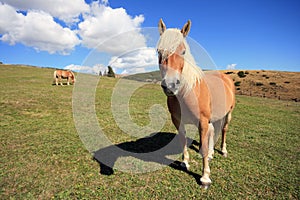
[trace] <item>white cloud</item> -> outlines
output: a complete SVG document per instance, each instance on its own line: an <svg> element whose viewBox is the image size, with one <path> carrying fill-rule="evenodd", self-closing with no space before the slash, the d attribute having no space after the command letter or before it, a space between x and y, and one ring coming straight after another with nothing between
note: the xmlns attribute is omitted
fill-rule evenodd
<svg viewBox="0 0 300 200"><path fill-rule="evenodd" d="M118 8L114 9L101 4L96 3L92 3L90 12L83 15L84 21L78 24L79 29L78 33L79 33L82 39L82 44L89 48L95 48L101 52L106 52L114 55L129 51L137 48L146 47L146 41L144 37L137 28L140 28L141 23L144 21L144 17L142 15L136 16L133 18L128 14L124 8Z"/></svg>
<svg viewBox="0 0 300 200"><path fill-rule="evenodd" d="M109 65L116 69L123 71L122 73L126 73L130 74L135 73L139 73L147 71L147 67L152 67L158 64L156 52L154 48L148 48L150 47L146 48L143 48L137 49L121 55L119 56L113 56L110 61L109 63L111 63Z"/></svg>
<svg viewBox="0 0 300 200"><path fill-rule="evenodd" d="M236 64L231 64L227 65L227 68L225 69L231 70L236 69L234 68L238 65Z"/></svg>
<svg viewBox="0 0 300 200"><path fill-rule="evenodd" d="M64 28L55 22L52 16L42 11L28 11L26 16L16 12L13 12L13 9L10 5L0 4L0 33L3 34L0 40L7 42L12 45L16 43L21 43L27 46L30 46L39 51L47 51L52 54L58 52L62 54L68 54L73 48L81 42L77 37L75 32L68 28ZM7 18L8 16L10 20L13 20L12 23L8 23Z"/></svg>
<svg viewBox="0 0 300 200"><path fill-rule="evenodd" d="M96 49L99 53L103 52L112 56L111 61L111 66L119 71L131 73L144 71L149 66L157 65L157 60L154 49L147 47L145 36L141 32L141 25L144 21L144 15L130 16L124 8L112 8L108 6L109 4L108 0L99 0L88 4L83 0L66 1L62 0L28 0L24 1L16 0L2 0L0 3L0 41L8 43L12 45L19 43L29 46L39 51L46 51L51 54L58 53L65 55L69 54L76 46L80 44L84 47L91 49ZM92 73L99 70L94 66L85 69ZM66 66L76 68L76 65ZM61 19L65 24L60 21Z"/></svg>
<svg viewBox="0 0 300 200"><path fill-rule="evenodd" d="M95 74L99 74L100 70L102 73L108 68L106 67L105 66L101 64L97 64L91 67L89 66L84 66L72 64L69 65L64 67L64 69L70 70L83 73Z"/></svg>
<svg viewBox="0 0 300 200"><path fill-rule="evenodd" d="M11 27L17 27L21 25L22 14L20 14L16 13L14 8L8 5L0 3L0 34L3 34L9 31Z"/></svg>
<svg viewBox="0 0 300 200"><path fill-rule="evenodd" d="M66 22L67 23L78 22L78 17L81 13L88 12L89 8L88 4L86 4L84 0L74 0L70 1L62 0L25 0L1 0L1 2L8 4L12 6L18 10L28 11L29 10L41 10L48 13L52 16L60 19Z"/></svg>

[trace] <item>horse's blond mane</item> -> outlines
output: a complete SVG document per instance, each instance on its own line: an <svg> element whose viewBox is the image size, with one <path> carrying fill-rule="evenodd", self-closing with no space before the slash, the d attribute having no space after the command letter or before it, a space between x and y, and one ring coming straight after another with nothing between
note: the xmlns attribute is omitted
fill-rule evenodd
<svg viewBox="0 0 300 200"><path fill-rule="evenodd" d="M168 29L162 34L158 43L157 48L162 54L162 59L165 59L176 51L177 47L183 42L186 48L186 52L184 56L184 65L183 70L181 76L181 87L184 91L185 93L189 91L194 87L196 83L200 82L200 81L204 75L203 71L197 66L195 61L190 51L189 45L179 29Z"/></svg>

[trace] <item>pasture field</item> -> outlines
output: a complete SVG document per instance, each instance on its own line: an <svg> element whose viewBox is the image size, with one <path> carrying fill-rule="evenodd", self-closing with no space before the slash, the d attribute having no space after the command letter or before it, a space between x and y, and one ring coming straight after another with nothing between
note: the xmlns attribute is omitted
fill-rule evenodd
<svg viewBox="0 0 300 200"><path fill-rule="evenodd" d="M48 69L20 66L0 65L0 154L1 158L0 167L0 199L201 199L300 199L300 122L300 102L285 101L243 96L237 96L237 103L227 137L228 158L224 158L216 151L214 160L210 163L212 186L207 190L202 190L197 182L201 174L202 162L197 152L198 147L193 144L189 150L191 158L191 168L189 173L181 170L175 166L177 162L156 171L136 174L116 170L110 175L101 173L99 164L86 149L81 141L74 125L72 109L72 98L73 86L52 86L52 79L53 69ZM114 86L119 79L101 78L97 87L95 105L98 119L102 129L115 144L126 144L130 142L136 153L159 143L159 139L167 141L176 131L169 119L161 131L161 137L156 137L155 141L138 139L122 133L114 121L111 111L111 97ZM130 101L130 112L133 121L141 126L149 123L148 111L153 104L160 104L166 107L166 99L158 84L147 84L135 91ZM215 149L220 149L218 143Z"/></svg>

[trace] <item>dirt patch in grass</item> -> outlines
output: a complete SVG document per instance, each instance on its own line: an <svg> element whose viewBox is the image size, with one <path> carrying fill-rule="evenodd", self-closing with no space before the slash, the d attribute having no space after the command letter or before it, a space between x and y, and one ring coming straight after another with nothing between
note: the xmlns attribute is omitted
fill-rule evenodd
<svg viewBox="0 0 300 200"><path fill-rule="evenodd" d="M224 70L223 72L229 75L234 80L236 87L236 94L243 95L260 97L276 99L293 101L300 102L300 72L289 72L277 71L255 70ZM244 76L240 76L241 73Z"/></svg>

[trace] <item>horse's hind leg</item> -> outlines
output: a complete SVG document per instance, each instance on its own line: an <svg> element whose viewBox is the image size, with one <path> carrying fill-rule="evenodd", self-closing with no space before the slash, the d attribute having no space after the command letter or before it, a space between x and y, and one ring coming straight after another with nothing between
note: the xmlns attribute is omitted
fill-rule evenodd
<svg viewBox="0 0 300 200"><path fill-rule="evenodd" d="M62 79L64 78L60 77L59 80L61 86L63 86L63 82Z"/></svg>
<svg viewBox="0 0 300 200"><path fill-rule="evenodd" d="M58 78L56 76L55 80L57 87L58 85Z"/></svg>
<svg viewBox="0 0 300 200"><path fill-rule="evenodd" d="M224 157L227 157L228 155L228 153L226 147L226 132L228 131L228 127L229 123L231 120L231 112L229 112L226 117L224 126L222 130L222 136L221 151Z"/></svg>

